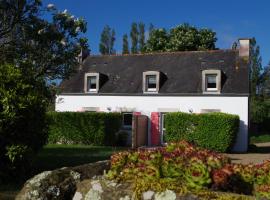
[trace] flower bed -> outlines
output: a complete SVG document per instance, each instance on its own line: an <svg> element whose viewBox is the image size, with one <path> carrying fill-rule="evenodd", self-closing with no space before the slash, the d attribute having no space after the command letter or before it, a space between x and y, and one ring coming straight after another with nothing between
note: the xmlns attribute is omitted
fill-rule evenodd
<svg viewBox="0 0 270 200"><path fill-rule="evenodd" d="M172 190L179 194L193 193L198 194L206 193L210 195L212 191L232 192L240 194L253 195L259 198L265 198L270 199L270 160L258 165L248 165L232 164L229 158L221 154L194 146L184 141L176 143L172 143L167 146L153 149L143 149L135 151L126 151L114 154L111 158L111 168L107 174L107 178L122 181L134 182L134 191L138 199L144 191L150 190L159 191Z"/></svg>

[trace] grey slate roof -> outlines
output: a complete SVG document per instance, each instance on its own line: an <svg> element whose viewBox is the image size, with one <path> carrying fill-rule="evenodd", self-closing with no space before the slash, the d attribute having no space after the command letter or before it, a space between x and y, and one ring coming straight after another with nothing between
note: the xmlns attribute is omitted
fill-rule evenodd
<svg viewBox="0 0 270 200"><path fill-rule="evenodd" d="M209 69L220 69L222 72L222 84L221 95L248 95L249 91L248 76L248 66L244 60L240 58L238 50L215 50L211 51L203 51L183 52L125 55L101 56L89 56L87 57L78 71L68 80L63 81L60 86L62 90L62 94L84 94L84 74L90 72L98 72L107 76L107 80L101 87L97 95L107 94L128 95L147 95L142 93L142 75L144 71L160 71L165 77L161 85L160 90L158 95L202 95L202 70ZM90 95L94 94L86 94Z"/></svg>

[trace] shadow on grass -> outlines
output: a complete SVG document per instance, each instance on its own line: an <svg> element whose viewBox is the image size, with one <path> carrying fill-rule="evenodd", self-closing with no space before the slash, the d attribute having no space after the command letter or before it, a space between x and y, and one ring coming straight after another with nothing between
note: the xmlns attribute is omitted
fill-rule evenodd
<svg viewBox="0 0 270 200"><path fill-rule="evenodd" d="M29 178L36 174L37 174L43 171L52 170L59 168L66 167L76 166L93 162L109 159L112 154L118 151L124 150L127 148L115 147L99 147L83 145L47 145L40 151L33 163L32 173L31 171ZM18 181L16 177L14 177L14 182L8 183L10 184L0 185L0 200L13 200L18 192L22 187L25 181Z"/></svg>
<svg viewBox="0 0 270 200"><path fill-rule="evenodd" d="M251 144L250 146L249 144L249 148L248 153L257 153L266 154L270 154L270 146L259 146L255 144Z"/></svg>
<svg viewBox="0 0 270 200"><path fill-rule="evenodd" d="M115 152L126 149L125 148L113 147L97 147L93 146L75 145L46 145L39 154L37 158L34 162L35 169L35 173L38 173L42 171L48 170L52 170L58 168L74 166L80 165L97 161L109 159L111 155Z"/></svg>

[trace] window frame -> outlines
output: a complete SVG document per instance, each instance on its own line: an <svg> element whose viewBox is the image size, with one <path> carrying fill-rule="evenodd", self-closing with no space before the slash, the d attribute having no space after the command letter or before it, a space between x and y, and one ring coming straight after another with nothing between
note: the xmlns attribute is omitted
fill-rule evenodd
<svg viewBox="0 0 270 200"><path fill-rule="evenodd" d="M99 89L99 81L100 77L99 73L85 73L84 88L85 93L98 93ZM90 89L89 86L89 77L95 77L96 79L96 89Z"/></svg>
<svg viewBox="0 0 270 200"><path fill-rule="evenodd" d="M156 71L145 71L147 72L143 72L143 93L157 93L159 92L160 80L160 72ZM155 76L156 80L156 87L154 88L150 88L148 87L149 83L149 78L147 78L151 76Z"/></svg>
<svg viewBox="0 0 270 200"><path fill-rule="evenodd" d="M202 73L202 90L204 94L220 94L221 92L221 70L203 70ZM208 83L207 76L212 76L215 75L216 77L216 88L209 88L207 87Z"/></svg>

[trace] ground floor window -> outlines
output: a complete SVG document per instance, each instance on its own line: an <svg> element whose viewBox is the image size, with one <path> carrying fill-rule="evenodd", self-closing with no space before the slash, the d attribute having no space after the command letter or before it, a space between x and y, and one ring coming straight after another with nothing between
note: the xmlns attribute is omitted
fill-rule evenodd
<svg viewBox="0 0 270 200"><path fill-rule="evenodd" d="M165 136L166 132L165 123L165 119L166 113L161 113L160 118L160 123L161 137L161 144L167 143L166 142Z"/></svg>
<svg viewBox="0 0 270 200"><path fill-rule="evenodd" d="M132 121L133 113L122 113L122 123L124 128L131 128L132 126Z"/></svg>

